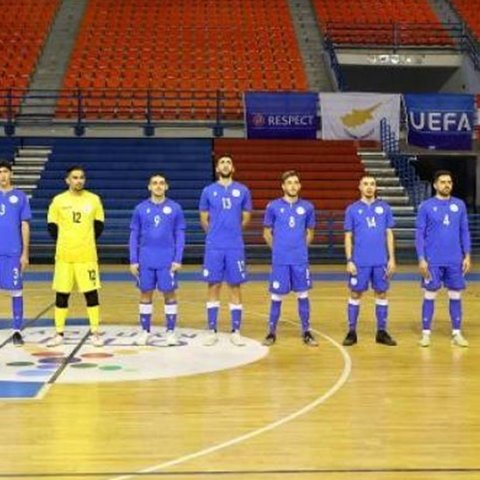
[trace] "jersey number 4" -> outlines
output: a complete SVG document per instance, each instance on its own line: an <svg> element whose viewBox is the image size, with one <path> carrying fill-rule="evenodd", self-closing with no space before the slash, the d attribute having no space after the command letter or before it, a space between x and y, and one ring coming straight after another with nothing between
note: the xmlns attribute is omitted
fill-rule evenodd
<svg viewBox="0 0 480 480"><path fill-rule="evenodd" d="M445 214L444 218L442 223L444 224L442 225L449 226L450 224L449 215L447 214Z"/></svg>

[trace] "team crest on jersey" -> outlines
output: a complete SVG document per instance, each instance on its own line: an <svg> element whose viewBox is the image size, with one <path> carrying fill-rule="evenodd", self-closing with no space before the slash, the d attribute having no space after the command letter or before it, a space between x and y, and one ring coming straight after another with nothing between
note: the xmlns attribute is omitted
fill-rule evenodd
<svg viewBox="0 0 480 480"><path fill-rule="evenodd" d="M209 273L208 269L203 269L202 273L203 277L208 277Z"/></svg>
<svg viewBox="0 0 480 480"><path fill-rule="evenodd" d="M274 281L272 284L273 289L279 289L280 287L280 283L278 281Z"/></svg>
<svg viewBox="0 0 480 480"><path fill-rule="evenodd" d="M215 197L219 194L215 191L213 193L214 198Z"/></svg>
<svg viewBox="0 0 480 480"><path fill-rule="evenodd" d="M16 195L13 195L9 197L9 201L11 204L15 204L18 203L19 199Z"/></svg>
<svg viewBox="0 0 480 480"><path fill-rule="evenodd" d="M92 207L89 205L85 205L87 206L84 206L82 210L86 214L90 213L92 211Z"/></svg>
<svg viewBox="0 0 480 480"><path fill-rule="evenodd" d="M363 209L359 209L358 212L360 215L363 213Z"/></svg>
<svg viewBox="0 0 480 480"><path fill-rule="evenodd" d="M459 211L459 207L455 204L451 204L450 206L450 210L453 212L457 212Z"/></svg>
<svg viewBox="0 0 480 480"><path fill-rule="evenodd" d="M280 209L280 213L282 213L283 214L285 210L286 209L282 208Z"/></svg>
<svg viewBox="0 0 480 480"><path fill-rule="evenodd" d="M233 190L232 191L232 196L237 198L240 197L241 192L239 191L241 190L235 189Z"/></svg>
<svg viewBox="0 0 480 480"><path fill-rule="evenodd" d="M151 211L151 209L149 208L146 209L146 214L149 214Z"/></svg>
<svg viewBox="0 0 480 480"><path fill-rule="evenodd" d="M379 206L375 207L375 213L379 215L383 214L384 212L384 208L382 206Z"/></svg>
<svg viewBox="0 0 480 480"><path fill-rule="evenodd" d="M306 212L304 207L300 206L298 208L297 206L296 213L299 215L304 215L305 213Z"/></svg>
<svg viewBox="0 0 480 480"><path fill-rule="evenodd" d="M353 277L350 280L350 284L354 286L357 285L358 281L357 278Z"/></svg>
<svg viewBox="0 0 480 480"><path fill-rule="evenodd" d="M435 205L433 208L434 213L435 211L436 213L438 209Z"/></svg>
<svg viewBox="0 0 480 480"><path fill-rule="evenodd" d="M172 208L169 206L165 206L163 209L163 213L167 215L172 213Z"/></svg>

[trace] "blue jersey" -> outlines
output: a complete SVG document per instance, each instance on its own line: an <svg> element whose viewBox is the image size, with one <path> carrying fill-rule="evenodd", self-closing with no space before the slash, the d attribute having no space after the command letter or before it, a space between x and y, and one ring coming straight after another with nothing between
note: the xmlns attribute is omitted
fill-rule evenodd
<svg viewBox="0 0 480 480"><path fill-rule="evenodd" d="M388 261L387 239L386 230L394 227L394 220L390 206L386 202L377 199L373 203L369 204L360 200L348 206L345 215L344 227L345 231L353 233L353 245L352 260L356 266L380 266L385 265Z"/></svg>
<svg viewBox="0 0 480 480"><path fill-rule="evenodd" d="M454 197L445 200L433 197L421 203L419 207L416 222L416 247L418 259L423 258L431 265L444 266L457 265L461 263L465 255L470 253L471 247L468 219L465 205L463 201Z"/></svg>
<svg viewBox="0 0 480 480"><path fill-rule="evenodd" d="M130 227L131 231L129 247L131 264L139 263L142 267L153 268L159 268L168 267L174 262L181 264L185 242L185 221L183 211L180 205L174 201L167 198L161 204L154 203L149 199L138 204L133 213Z"/></svg>
<svg viewBox="0 0 480 480"><path fill-rule="evenodd" d="M206 247L224 249L243 248L244 245L242 231L242 212L251 212L252 208L251 196L249 189L241 183L233 182L226 187L217 182L204 188L202 192L199 204L199 211L209 213L209 226L206 238Z"/></svg>
<svg viewBox="0 0 480 480"><path fill-rule="evenodd" d="M306 241L306 230L315 228L315 215L314 206L309 202L300 198L294 203L289 203L281 197L269 203L266 208L264 219L264 227L272 229L272 264L277 265L300 265L308 263L308 247Z"/></svg>
<svg viewBox="0 0 480 480"><path fill-rule="evenodd" d="M0 192L0 256L20 256L23 251L23 243L21 233L21 224L24 220L28 222L31 218L31 212L28 199L24 192L15 189L5 192Z"/></svg>

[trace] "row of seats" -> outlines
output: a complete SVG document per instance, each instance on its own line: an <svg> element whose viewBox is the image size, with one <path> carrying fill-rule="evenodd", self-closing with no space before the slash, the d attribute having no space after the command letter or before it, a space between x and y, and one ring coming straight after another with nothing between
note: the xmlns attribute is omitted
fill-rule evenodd
<svg viewBox="0 0 480 480"><path fill-rule="evenodd" d="M131 2L127 0L90 0L63 85L67 89L83 88L92 89L110 88L123 90L146 89L224 92L230 97L233 116L237 119L241 118L242 102L240 93L247 90L307 90L307 82L286 0L213 0L206 2L198 0L180 0L169 2L154 0ZM188 105L185 98L172 108L160 106L157 110L160 119L178 118L178 111L190 118L210 118L214 111L202 102L197 102L193 97ZM102 112L111 107L111 118L131 111L124 101L112 105L110 101L102 102ZM62 117L66 111L75 109L75 100L67 104L63 99L56 114Z"/></svg>
<svg viewBox="0 0 480 480"><path fill-rule="evenodd" d="M475 35L478 40L480 40L480 6L477 1L467 0L450 0L456 10L462 17Z"/></svg>
<svg viewBox="0 0 480 480"><path fill-rule="evenodd" d="M453 42L436 15L427 0L407 0L400 2L393 0L344 0L340 2L336 0L313 0L318 19L322 26L325 34L326 32L335 44L365 44L428 45L451 46Z"/></svg>
<svg viewBox="0 0 480 480"><path fill-rule="evenodd" d="M56 0L18 0L14 2L6 0L0 0L0 10L2 14L0 25L0 49L2 53L0 57L0 90L14 87L24 89L28 86L42 47L46 39L48 31L60 2ZM8 107L3 98L0 102L0 117L6 117Z"/></svg>

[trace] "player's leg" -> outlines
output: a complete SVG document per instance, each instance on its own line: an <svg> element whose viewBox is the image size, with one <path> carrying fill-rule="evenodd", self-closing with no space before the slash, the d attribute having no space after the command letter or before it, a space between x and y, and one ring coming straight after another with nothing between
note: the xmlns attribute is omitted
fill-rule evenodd
<svg viewBox="0 0 480 480"><path fill-rule="evenodd" d="M430 276L429 280L422 279L422 286L424 291L424 295L422 305L422 334L418 344L422 347L429 347L431 343L431 328L433 320L435 307L435 301L438 291L441 286L441 281L443 277L442 268L430 266L429 268Z"/></svg>
<svg viewBox="0 0 480 480"><path fill-rule="evenodd" d="M150 336L152 316L153 314L153 294L156 283L156 270L148 268L145 268L140 265L139 270L139 275L137 281L137 286L140 290L139 305L139 323L141 327L141 331L138 337L136 337L135 342L138 345L146 345Z"/></svg>
<svg viewBox="0 0 480 480"><path fill-rule="evenodd" d="M263 343L266 346L272 345L276 342L277 328L281 313L282 300L282 296L288 294L291 289L290 274L288 265L277 265L273 264L270 276L269 289L271 296L268 326L268 331Z"/></svg>
<svg viewBox="0 0 480 480"><path fill-rule="evenodd" d="M23 293L23 281L21 273L20 262L19 257L14 257L0 256L0 289L8 291L11 297L12 323L12 343L16 346L20 346L24 344L23 338L21 332L23 325L23 314L24 310Z"/></svg>
<svg viewBox="0 0 480 480"><path fill-rule="evenodd" d="M360 310L361 299L363 292L367 290L372 269L371 267L357 267L357 275L350 275L348 282L350 293L347 305L347 315L348 331L342 343L345 346L351 346L357 343L358 339L357 332L357 327Z"/></svg>
<svg viewBox="0 0 480 480"><path fill-rule="evenodd" d="M166 328L166 341L168 346L174 346L179 344L175 331L177 321L178 309L176 293L177 283L176 274L170 271L170 268L165 268L158 271L158 279L157 288L163 293L164 299L165 326Z"/></svg>
<svg viewBox="0 0 480 480"><path fill-rule="evenodd" d="M225 261L225 279L229 287L230 298L229 305L231 320L231 334L230 339L233 344L237 346L244 346L245 342L240 335L240 331L242 323L243 311L243 305L241 291L241 285L246 282L245 255L243 249L226 250Z"/></svg>
<svg viewBox="0 0 480 480"><path fill-rule="evenodd" d="M78 287L79 292L83 293L85 297L86 303L87 314L89 321L92 345L99 347L103 345L103 339L102 339L99 331L100 319L100 306L99 302L98 291L101 287L100 280L98 263L94 262L87 262L85 263L78 263L74 264L75 279Z"/></svg>
<svg viewBox="0 0 480 480"><path fill-rule="evenodd" d="M202 275L204 280L208 283L207 290L206 315L207 319L207 333L204 338L203 342L205 346L211 346L217 343L218 339L217 335L218 325L218 320L220 305L220 299L221 285L223 280L225 267L225 256L223 251L212 249L206 247L205 251Z"/></svg>
<svg viewBox="0 0 480 480"><path fill-rule="evenodd" d="M445 267L445 275L444 282L445 286L448 290L449 304L449 313L451 321L452 333L452 344L462 347L468 347L469 343L463 335L461 330L462 326L462 319L463 315L462 308L461 292L465 289L466 285L461 266Z"/></svg>
<svg viewBox="0 0 480 480"><path fill-rule="evenodd" d="M54 319L56 335L47 342L47 347L54 347L63 344L64 336L64 331L66 320L68 313L68 307L69 297L74 286L75 276L73 264L59 261L55 263L53 283L52 287L56 294L55 298Z"/></svg>
<svg viewBox="0 0 480 480"><path fill-rule="evenodd" d="M302 339L305 344L311 346L317 346L318 344L310 329L310 303L308 290L312 288L310 273L308 265L293 265L289 267L290 274L291 288L297 297L297 309L301 325Z"/></svg>
<svg viewBox="0 0 480 480"><path fill-rule="evenodd" d="M387 330L388 314L388 305L387 292L389 289L389 280L386 271L386 267L374 267L372 273L372 287L374 291L375 301L375 314L377 327L376 338L377 343L389 346L396 346L397 342L390 335Z"/></svg>

